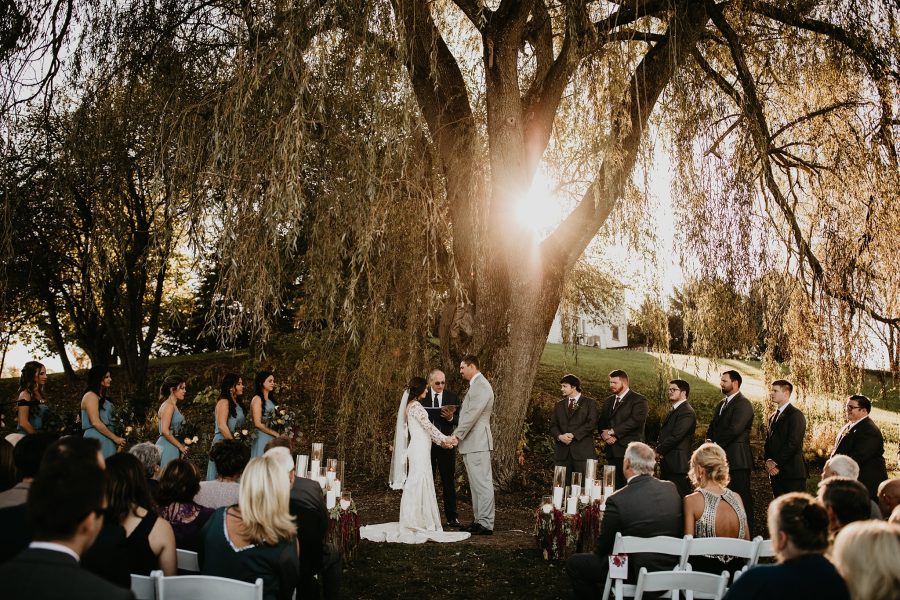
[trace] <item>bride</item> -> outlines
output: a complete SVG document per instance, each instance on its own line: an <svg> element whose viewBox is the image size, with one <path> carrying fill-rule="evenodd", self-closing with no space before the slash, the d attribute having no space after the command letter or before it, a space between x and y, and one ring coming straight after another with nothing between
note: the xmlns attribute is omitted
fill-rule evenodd
<svg viewBox="0 0 900 600"><path fill-rule="evenodd" d="M397 418L391 466L390 485L392 489L402 489L399 523L388 523L361 527L360 536L364 539L379 542L422 543L430 540L438 542L453 542L467 539L471 534L464 532L443 532L435 492L430 451L432 441L446 447L455 446L455 439L444 435L431 424L426 411L419 402L427 393L426 380L414 376L409 382L401 400Z"/></svg>

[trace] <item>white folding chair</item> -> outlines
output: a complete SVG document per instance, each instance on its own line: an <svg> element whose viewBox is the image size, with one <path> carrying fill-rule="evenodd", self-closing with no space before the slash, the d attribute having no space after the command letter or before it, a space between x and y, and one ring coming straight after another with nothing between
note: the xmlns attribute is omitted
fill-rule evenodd
<svg viewBox="0 0 900 600"><path fill-rule="evenodd" d="M689 536L688 553L680 566L684 570L691 556L721 555L747 559L749 564L753 564L761 538L757 538L752 541L734 538L719 537L696 538Z"/></svg>
<svg viewBox="0 0 900 600"><path fill-rule="evenodd" d="M750 565L746 565L734 573L734 578L733 576L732 584L737 581L740 577L748 571L750 567Z"/></svg>
<svg viewBox="0 0 900 600"><path fill-rule="evenodd" d="M760 558L771 558L775 557L775 553L771 538L764 540L760 537L755 538L758 542L757 551L751 562L751 566L755 566L758 562Z"/></svg>
<svg viewBox="0 0 900 600"><path fill-rule="evenodd" d="M645 568L641 568L636 587L634 600L642 600L644 592L671 591L673 600L679 599L679 591L684 590L687 600L693 600L695 593L702 594L704 598L712 598L716 600L721 600L725 592L729 578L727 571L720 575L714 575L706 573L697 573L690 571L666 571L649 573Z"/></svg>
<svg viewBox="0 0 900 600"><path fill-rule="evenodd" d="M658 536L647 538L632 536L624 536L618 532L614 543L613 554L654 553L670 555L677 557L675 568L684 563L688 550L689 536L682 538L667 536ZM621 579L615 579L615 587L612 583L613 581L607 573L602 599L607 600L612 589L616 600L631 596L635 593L636 585L627 584Z"/></svg>
<svg viewBox="0 0 900 600"><path fill-rule="evenodd" d="M256 579L254 584L220 577L197 575L184 575L180 576L161 576L156 579L157 600L263 600L263 582L261 578Z"/></svg>
<svg viewBox="0 0 900 600"><path fill-rule="evenodd" d="M135 574L131 574L131 590L136 600L156 600L156 586L155 579L161 575L162 571L153 571L150 576L146 576Z"/></svg>
<svg viewBox="0 0 900 600"><path fill-rule="evenodd" d="M189 550L177 549L177 568L179 571L183 571L191 573L199 573L200 571L198 556L198 553Z"/></svg>

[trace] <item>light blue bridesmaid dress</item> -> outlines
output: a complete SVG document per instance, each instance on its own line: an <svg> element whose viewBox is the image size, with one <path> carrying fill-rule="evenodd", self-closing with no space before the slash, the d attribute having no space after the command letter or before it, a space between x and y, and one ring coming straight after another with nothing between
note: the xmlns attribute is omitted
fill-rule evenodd
<svg viewBox="0 0 900 600"><path fill-rule="evenodd" d="M238 405L235 408L235 416L231 416L229 411L229 416L227 420L228 429L232 432L244 425L245 421L245 414L242 406ZM207 476L206 479L210 481L217 479L217 470L214 462L211 458L208 462ZM219 429L218 424L214 423L215 432L212 442L212 446L225 438Z"/></svg>
<svg viewBox="0 0 900 600"><path fill-rule="evenodd" d="M28 421L36 432L43 432L46 419L48 418L49 407L46 403L36 400L27 401L25 400L17 400L16 406L29 406L29 414ZM17 433L28 433L19 425L17 425Z"/></svg>
<svg viewBox="0 0 900 600"><path fill-rule="evenodd" d="M91 423L87 411L84 409L81 410L81 420L83 433L83 437L88 438L94 438L99 440L103 457L107 458L115 454L117 450L115 443L109 438L98 431ZM105 400L99 410L99 416L101 421L112 431L111 423L113 418L114 408L111 401Z"/></svg>
<svg viewBox="0 0 900 600"><path fill-rule="evenodd" d="M167 464L173 460L180 458L181 454L179 448L170 443L165 437L161 435L162 431L161 419L158 426L160 436L156 442L162 449L160 469L163 469ZM173 436L178 437L185 420L181 412L176 408L173 414L170 425L170 430Z"/></svg>
<svg viewBox="0 0 900 600"><path fill-rule="evenodd" d="M251 451L251 458L261 456L264 454L265 447L268 442L274 438L270 435L257 430L256 433L256 437L253 443ZM263 409L263 413L262 417L263 423L275 410L276 406L271 399L266 399Z"/></svg>

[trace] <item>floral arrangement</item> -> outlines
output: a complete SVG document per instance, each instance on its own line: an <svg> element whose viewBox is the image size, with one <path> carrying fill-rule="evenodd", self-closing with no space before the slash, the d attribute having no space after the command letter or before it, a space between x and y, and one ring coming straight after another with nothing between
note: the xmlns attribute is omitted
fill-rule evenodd
<svg viewBox="0 0 900 600"><path fill-rule="evenodd" d="M601 505L600 500L588 503L582 506L579 512L582 521L581 544L580 552L593 552L598 538L599 538L600 527L604 513L600 508Z"/></svg>
<svg viewBox="0 0 900 600"><path fill-rule="evenodd" d="M246 443L255 437L255 430L251 429L253 428L244 427L233 430L231 433L232 439Z"/></svg>
<svg viewBox="0 0 900 600"><path fill-rule="evenodd" d="M569 515L554 507L551 511L546 512L539 507L535 512L535 523L534 536L545 560L553 560L565 558L572 555L577 549L582 530L582 516L578 513Z"/></svg>
<svg viewBox="0 0 900 600"><path fill-rule="evenodd" d="M274 410L266 414L264 420L265 425L279 434L290 439L293 443L297 443L301 442L304 435L300 427L298 416L293 408L286 404L281 404L276 406Z"/></svg>
<svg viewBox="0 0 900 600"><path fill-rule="evenodd" d="M195 427L185 421L180 428L176 438L180 440L188 448L200 442L200 437L197 433Z"/></svg>
<svg viewBox="0 0 900 600"><path fill-rule="evenodd" d="M344 560L349 561L360 540L360 521L354 501L351 500L348 509L341 509L339 500L329 511L329 523L327 537L328 542L336 545L339 549Z"/></svg>

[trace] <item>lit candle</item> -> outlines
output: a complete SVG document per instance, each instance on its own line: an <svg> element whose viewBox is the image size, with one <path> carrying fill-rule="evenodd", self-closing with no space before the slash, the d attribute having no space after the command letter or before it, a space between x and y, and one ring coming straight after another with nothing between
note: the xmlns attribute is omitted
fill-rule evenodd
<svg viewBox="0 0 900 600"><path fill-rule="evenodd" d="M564 491L562 487L556 486L553 490L553 506L558 509L562 509L563 495L563 491Z"/></svg>
<svg viewBox="0 0 900 600"><path fill-rule="evenodd" d="M332 487L335 491L336 495L340 495L341 491L341 482L340 480L335 478L331 483Z"/></svg>
<svg viewBox="0 0 900 600"><path fill-rule="evenodd" d="M333 489L329 489L326 494L326 506L329 510L334 507L336 503L336 495Z"/></svg>
<svg viewBox="0 0 900 600"><path fill-rule="evenodd" d="M581 487L582 486L578 485L573 484L571 487L571 495L572 497L576 497L580 495Z"/></svg>

